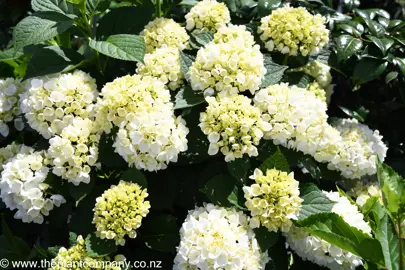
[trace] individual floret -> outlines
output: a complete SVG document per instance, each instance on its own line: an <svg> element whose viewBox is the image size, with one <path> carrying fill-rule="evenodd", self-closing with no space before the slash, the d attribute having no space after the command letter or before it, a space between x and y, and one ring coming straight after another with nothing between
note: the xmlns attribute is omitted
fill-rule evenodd
<svg viewBox="0 0 405 270"><path fill-rule="evenodd" d="M262 35L260 37L265 43L265 47L270 51L276 50L282 52L280 53L296 56L300 52L303 56L307 56L309 54L318 54L320 50L329 42L329 32L325 26L325 18L318 14L314 15L310 14L305 8L301 7L295 8L289 6L273 10L271 14L261 19L261 24L258 28L258 33Z"/></svg>
<svg viewBox="0 0 405 270"><path fill-rule="evenodd" d="M231 24L227 26L221 26L218 30L214 35L214 37L213 42L219 44L217 43L222 43L235 42L241 46L248 47L252 47L255 43L253 35L248 31L247 30L245 25L233 25Z"/></svg>
<svg viewBox="0 0 405 270"><path fill-rule="evenodd" d="M61 131L72 122L75 117L87 118L91 116L93 108L93 102L95 102L98 95L97 87L94 79L87 74L77 69L74 73L49 75L48 76L31 79L27 84L28 91L21 95L22 102L21 108L30 126L41 134L44 138L48 139L54 135L60 135Z"/></svg>
<svg viewBox="0 0 405 270"><path fill-rule="evenodd" d="M24 124L20 116L21 112L19 104L20 100L19 95L23 93L25 90L22 85L20 80L16 80L12 78L5 79L0 79L0 134L5 137L9 135L9 128L7 123L14 120L14 125L17 130L20 131L24 128Z"/></svg>
<svg viewBox="0 0 405 270"><path fill-rule="evenodd" d="M130 182L121 181L117 186L112 186L102 194L102 196L97 198L95 208L93 209L94 213L93 223L95 224L97 230L96 235L102 239L114 239L117 245L125 245L125 236L129 236L131 238L135 238L137 234L136 230L141 226L142 220L149 212L150 205L149 201L146 201L148 194L146 189L142 189L138 184Z"/></svg>
<svg viewBox="0 0 405 270"><path fill-rule="evenodd" d="M162 81L163 84L167 85L170 90L175 90L184 84L184 76L181 69L180 62L180 56L178 48L168 47L163 47L158 49L157 49L152 53L146 54L144 58L144 63L138 63L137 68L137 73L141 75L145 75L155 77Z"/></svg>
<svg viewBox="0 0 405 270"><path fill-rule="evenodd" d="M48 186L45 182L49 169L46 165L47 161L45 160L43 152L36 152L31 148L29 149L25 148L24 153L20 153L13 157L3 166L3 170L1 174L0 187L1 192L0 197L8 209L13 210L18 209L13 218L20 219L26 223L32 222L42 224L45 216L49 215L49 213L55 206L59 207L61 204L66 202L63 196L59 195L51 195L48 191Z"/></svg>
<svg viewBox="0 0 405 270"><path fill-rule="evenodd" d="M187 13L185 17L186 21L186 29L190 31L206 32L210 32L215 33L217 29L226 24L230 22L230 13L228 9L224 3L220 3L214 0L204 0L199 2Z"/></svg>
<svg viewBox="0 0 405 270"><path fill-rule="evenodd" d="M296 219L299 213L301 204L303 200L299 197L299 182L293 178L293 173L289 174L275 169L267 170L265 174L259 169L255 169L254 174L249 178L254 180L256 182L250 186L243 187L244 195L246 199L246 203L245 204L252 216L251 223L254 227L258 227L260 225L265 227L270 231L277 232L280 228L282 232L287 232L293 224L291 220Z"/></svg>
<svg viewBox="0 0 405 270"><path fill-rule="evenodd" d="M361 258L328 242L306 232L304 230L293 225L288 233L285 233L286 239L291 249L295 251L302 259L310 261L333 270L348 269L354 270L358 266L363 264ZM338 192L324 192L324 194L331 200L336 202L332 209L332 211L340 216L345 222L371 236L371 229L368 224L364 221L363 216L355 205L352 205L346 197L340 196Z"/></svg>
<svg viewBox="0 0 405 270"><path fill-rule="evenodd" d="M173 270L204 269L235 269L258 270L264 269L269 259L266 252L261 251L253 231L249 226L249 218L242 212L232 209L228 209L216 206L212 204L208 204L203 207L198 207L194 210L190 211L180 230L180 243L177 249L177 255L174 260Z"/></svg>
<svg viewBox="0 0 405 270"><path fill-rule="evenodd" d="M89 119L74 118L72 124L63 129L60 136L56 136L50 139L49 142L50 146L48 152L48 156L52 163L53 167L52 172L56 175L61 177L78 186L81 182L88 184L90 181L90 175L91 167L96 165L98 154L98 144L100 137L100 135L94 132L94 122Z"/></svg>
<svg viewBox="0 0 405 270"><path fill-rule="evenodd" d="M242 46L235 40L231 42L215 44L211 43L198 51L196 59L193 63L189 70L190 79L193 90L198 90L203 91L206 96L212 95L216 92L220 92L220 95L229 95L234 94L248 90L253 94L258 90L266 71L264 64L263 56L258 45L251 47Z"/></svg>
<svg viewBox="0 0 405 270"><path fill-rule="evenodd" d="M188 47L188 43L189 37L185 29L177 23L172 19L161 18L157 18L146 25L144 30L141 32L141 36L143 36L146 46L146 52L150 53L154 51L155 49L163 47L172 47L177 49L182 50Z"/></svg>
<svg viewBox="0 0 405 270"><path fill-rule="evenodd" d="M261 119L260 110L251 105L251 100L245 96L234 94L236 95L221 97L207 97L208 106L205 112L201 113L199 126L204 134L207 135L210 143L208 151L208 155L215 155L220 150L225 157L226 162L232 161L236 158L241 158L245 154L252 156L258 156L258 151L256 147L266 131L271 130L271 125Z"/></svg>

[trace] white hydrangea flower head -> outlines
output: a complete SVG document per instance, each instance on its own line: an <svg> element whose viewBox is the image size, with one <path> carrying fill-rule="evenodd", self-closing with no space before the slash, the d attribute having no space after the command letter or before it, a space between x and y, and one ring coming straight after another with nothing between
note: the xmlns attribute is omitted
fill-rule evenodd
<svg viewBox="0 0 405 270"><path fill-rule="evenodd" d="M127 117L128 121L122 123L117 135L114 145L116 152L121 155L130 166L134 166L138 169L150 171L165 170L170 162L177 162L179 153L186 151L188 142L186 137L189 132L184 119L180 116L176 118L174 115L172 106L164 105L166 106L146 107L140 107L136 114L129 114Z"/></svg>
<svg viewBox="0 0 405 270"><path fill-rule="evenodd" d="M113 125L120 127L122 122L130 120L134 113L141 109L141 110L153 107L161 107L170 102L170 92L161 81L150 76L135 75L131 76L127 75L116 79L112 82L106 84L103 88L99 98L95 107L96 121L97 128L110 134Z"/></svg>
<svg viewBox="0 0 405 270"><path fill-rule="evenodd" d="M266 131L267 132L272 128L270 124L264 121L261 117L259 109L251 105L251 100L244 96L235 94L231 96L217 97L205 97L208 104L206 111L200 114L200 127L203 133L208 136L209 144L208 155L215 155L220 150L225 157L225 161L229 162L237 158L241 158L245 154L252 156L258 156L258 151L256 147Z"/></svg>
<svg viewBox="0 0 405 270"><path fill-rule="evenodd" d="M324 102L327 102L326 91L322 88L321 87L318 82L314 81L314 82L309 83L306 87L307 90L313 93L314 93L315 96Z"/></svg>
<svg viewBox="0 0 405 270"><path fill-rule="evenodd" d="M35 152L33 148L28 149L24 148L24 153L20 153L10 159L7 163L3 165L3 170L1 174L0 187L1 192L0 197L10 210L17 210L13 218L20 219L26 223L32 222L42 224L44 219L55 206L59 207L61 204L66 202L63 196L59 195L54 195L48 194L47 190L48 186L45 182L49 169L45 164L44 152Z"/></svg>
<svg viewBox="0 0 405 270"><path fill-rule="evenodd" d="M54 135L60 135L61 131L72 122L75 117L87 118L92 115L92 111L98 94L96 83L94 79L89 75L79 70L75 70L73 73L59 74L36 78L31 79L27 84L28 91L21 95L21 108L29 125L47 139Z"/></svg>
<svg viewBox="0 0 405 270"><path fill-rule="evenodd" d="M23 154L29 154L31 150L31 148L24 145L13 142L5 147L1 148L0 149L0 172L3 171L3 164L4 166L7 162L18 154L20 153Z"/></svg>
<svg viewBox="0 0 405 270"><path fill-rule="evenodd" d="M90 181L90 175L91 167L97 166L98 152L98 144L100 137L100 135L94 132L94 122L87 118L85 119L75 118L72 123L72 124L63 129L60 136L55 136L49 140L50 146L48 150L48 157L51 161L53 167L52 172L63 179L67 180L75 185L79 185L81 182L88 184Z"/></svg>
<svg viewBox="0 0 405 270"><path fill-rule="evenodd" d="M326 241L311 235L303 230L293 225L288 233L284 234L289 245L302 259L310 261L333 270L349 269L353 270L357 267L363 264L361 258ZM340 216L347 224L360 230L367 234L371 235L371 229L367 222L364 221L363 216L355 205L352 205L346 197L340 196L338 192L324 192L324 194L331 200L336 202L332 209L332 211Z"/></svg>
<svg viewBox="0 0 405 270"><path fill-rule="evenodd" d="M145 28L140 34L144 39L146 46L146 52L149 53L153 52L155 49L163 47L172 47L177 49L182 50L188 47L188 43L189 37L184 27L177 23L173 19L161 18L156 18L156 19L148 23Z"/></svg>
<svg viewBox="0 0 405 270"><path fill-rule="evenodd" d="M198 90L205 91L205 95L213 95L216 91L223 95L229 95L248 90L253 94L259 89L263 78L266 72L263 56L258 45L251 47L244 47L235 40L225 43L211 43L198 51L196 59L193 63L189 70L190 79L193 90Z"/></svg>
<svg viewBox="0 0 405 270"><path fill-rule="evenodd" d="M378 130L373 131L367 126L358 122L356 119L338 119L332 124L340 133L343 140L343 143L339 154L340 158L339 162L328 164L328 169L339 170L344 177L351 179L356 179L366 175L372 175L376 173L376 167L377 155L381 161L384 161L387 151L387 147L382 140L382 137Z"/></svg>
<svg viewBox="0 0 405 270"><path fill-rule="evenodd" d="M291 220L296 219L299 213L301 204L303 200L299 197L299 182L294 179L294 173L289 174L275 169L267 170L264 174L261 170L256 168L253 175L249 177L256 182L250 186L243 187L244 195L246 202L245 204L252 216L251 225L255 227L260 224L260 225L265 227L270 231L277 232L279 229L284 232L288 232L292 224Z"/></svg>
<svg viewBox="0 0 405 270"><path fill-rule="evenodd" d="M329 30L326 29L325 24L325 18L318 14L314 15L310 14L305 8L301 7L295 8L287 6L273 10L271 14L261 19L261 24L258 28L258 32L266 47L270 52L275 50L285 54L296 56L299 52L304 56L310 54L315 55L329 42Z"/></svg>
<svg viewBox="0 0 405 270"><path fill-rule="evenodd" d="M8 78L4 79L0 79L0 134L5 137L9 135L9 128L7 123L14 120L14 124L17 130L21 131L24 127L24 124L20 118L16 118L21 115L21 110L19 104L20 100L19 95L23 93L25 90L21 83L21 80L17 80L12 78Z"/></svg>
<svg viewBox="0 0 405 270"><path fill-rule="evenodd" d="M228 26L224 25L220 27L213 37L213 42L218 44L219 43L237 42L240 46L248 47L252 47L255 43L253 35L247 30L245 25L235 25L229 24Z"/></svg>
<svg viewBox="0 0 405 270"><path fill-rule="evenodd" d="M276 145L280 144L286 147L298 150L310 155L314 155L318 148L319 141L322 137L320 136L327 119L326 109L327 110L326 104L316 97L313 93L301 88L282 83L259 90L254 97L255 106L260 109L263 119L269 123L273 128L264 134L264 139L272 139Z"/></svg>
<svg viewBox="0 0 405 270"><path fill-rule="evenodd" d="M164 47L156 49L153 53L146 54L144 58L144 63L137 63L137 73L141 75L151 76L157 78L171 90L176 90L184 84L184 76L181 69L180 62L180 54L178 49L173 47Z"/></svg>
<svg viewBox="0 0 405 270"><path fill-rule="evenodd" d="M351 196L351 197L355 198L356 202L359 206L363 207L369 198L376 197L378 198L382 205L383 203L383 196L378 182L357 181L354 187L352 187L349 191L348 189L347 195Z"/></svg>
<svg viewBox="0 0 405 270"><path fill-rule="evenodd" d="M249 218L242 212L232 208L228 209L211 204L207 204L202 207L198 207L194 210L190 211L180 230L180 243L177 249L177 255L174 260L174 264L173 269L177 270L198 269L236 269L257 270L264 269L266 264L269 260L267 253L261 251L253 231L249 226Z"/></svg>
<svg viewBox="0 0 405 270"><path fill-rule="evenodd" d="M339 153L342 147L343 140L338 130L331 126L326 122L322 127L319 134L319 138L316 145L316 151L313 155L315 159L319 162L324 162L322 163L328 162L336 164L340 161L340 157Z"/></svg>
<svg viewBox="0 0 405 270"><path fill-rule="evenodd" d="M215 33L220 27L229 23L231 19L229 10L224 3L220 3L215 0L205 0L198 2L195 6L191 8L190 12L185 15L186 23L186 28L188 31L209 32Z"/></svg>
<svg viewBox="0 0 405 270"><path fill-rule="evenodd" d="M315 60L306 65L302 70L302 71L316 79L316 80L321 87L324 88L330 85L332 81L332 76L330 72L331 68L326 64L322 63L321 61Z"/></svg>

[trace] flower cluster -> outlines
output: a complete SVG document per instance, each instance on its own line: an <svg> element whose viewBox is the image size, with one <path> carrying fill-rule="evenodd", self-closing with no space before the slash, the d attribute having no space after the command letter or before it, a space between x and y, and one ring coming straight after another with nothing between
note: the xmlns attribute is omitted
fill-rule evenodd
<svg viewBox="0 0 405 270"><path fill-rule="evenodd" d="M221 97L207 97L208 106L205 112L201 113L199 126L204 134L207 135L210 143L208 151L209 155L215 155L220 150L225 156L225 161L229 162L236 158L240 158L245 154L252 156L258 156L258 151L256 147L263 136L264 132L268 132L272 126L262 120L259 110L251 105L251 100L245 96L234 94L236 95Z"/></svg>
<svg viewBox="0 0 405 270"><path fill-rule="evenodd" d="M258 227L259 224L265 227L270 231L277 232L280 228L282 232L287 232L290 228L292 224L291 219L296 219L300 209L301 204L303 200L299 196L299 182L293 178L293 173L288 174L284 172L275 169L267 170L265 174L259 169L255 169L254 173L250 178L256 182L250 186L243 187L244 195L246 199L246 206L252 215L251 223L254 227Z"/></svg>
<svg viewBox="0 0 405 270"><path fill-rule="evenodd" d="M382 198L383 198L381 189L378 182L357 181L355 186L350 189L346 194L356 199L356 203L360 206L363 207L369 198L373 197L377 197L380 201L382 203L383 203Z"/></svg>
<svg viewBox="0 0 405 270"><path fill-rule="evenodd" d="M313 262L319 265L327 267L332 270L345 269L350 269L354 270L356 267L363 264L361 258L326 241L311 235L302 229L298 228L293 225L288 233L285 234L287 242L292 249L302 258ZM363 215L358 210L356 206L352 205L346 197L341 197L338 192L324 192L325 195L331 200L336 202L331 211L342 217L345 222L367 234L371 234L371 229L367 223L363 219Z"/></svg>
<svg viewBox="0 0 405 270"><path fill-rule="evenodd" d="M108 257L100 257L94 258L87 256L86 251L85 241L80 234L77 238L75 245L68 249L61 247L58 252L57 256L52 260L52 265L56 265L48 270L72 270L76 269L87 270L99 269L108 270L120 270L121 268L119 263L122 259L123 255L116 255L115 259L117 267L105 263L111 259Z"/></svg>
<svg viewBox="0 0 405 270"><path fill-rule="evenodd" d="M230 13L228 9L224 3L220 3L214 0L204 0L199 2L187 13L185 17L186 21L186 29L190 31L209 32L215 33L217 29L226 24L230 22Z"/></svg>
<svg viewBox="0 0 405 270"><path fill-rule="evenodd" d="M141 188L138 184L121 181L117 186L113 186L102 194L102 196L97 198L95 208L93 209L94 213L93 223L95 224L97 230L96 235L102 239L114 239L117 245L124 245L125 241L124 237L127 235L131 238L136 238L136 229L141 226L142 218L149 214L150 202L145 200L148 195L147 190Z"/></svg>
<svg viewBox="0 0 405 270"><path fill-rule="evenodd" d="M356 179L366 175L372 175L376 173L376 167L377 155L382 162L385 159L387 151L387 147L383 142L378 130L373 131L367 126L358 122L356 119L338 119L332 124L340 133L343 140L339 154L339 162L329 163L327 168L341 171L342 175L343 176L350 179Z"/></svg>
<svg viewBox="0 0 405 270"><path fill-rule="evenodd" d="M267 253L262 253L256 239L253 231L249 226L249 219L245 214L234 209L228 209L208 204L203 207L198 207L189 213L181 228L180 233L181 240L177 250L177 255L174 260L174 265L173 269L179 270L194 269L237 269L258 270L263 269L268 260Z"/></svg>
<svg viewBox="0 0 405 270"><path fill-rule="evenodd" d="M181 69L180 62L180 58L179 49L172 47L164 47L157 49L152 53L146 54L144 58L144 63L138 63L137 67L137 74L155 77L162 81L171 90L175 90L184 84L184 76Z"/></svg>
<svg viewBox="0 0 405 270"><path fill-rule="evenodd" d="M278 50L282 53L296 56L300 52L303 56L307 56L309 54L316 54L327 44L329 39L328 36L329 32L325 26L325 20L320 14L314 15L310 14L305 8L301 7L296 8L290 7L284 7L272 11L271 14L261 19L261 24L258 28L258 33L262 35L260 37L265 43L265 47L270 51Z"/></svg>
<svg viewBox="0 0 405 270"><path fill-rule="evenodd" d="M146 46L146 52L150 53L158 48L165 47L173 47L182 50L188 47L188 43L189 37L185 29L177 23L172 19L161 18L157 18L146 25L144 30L141 32L141 36L143 36Z"/></svg>
<svg viewBox="0 0 405 270"><path fill-rule="evenodd" d="M98 143L100 136L94 132L94 123L89 119L75 118L70 125L64 128L61 133L61 136L55 136L49 140L50 146L48 152L48 156L52 163L53 167L52 172L56 175L61 177L78 186L82 182L86 184L90 182L90 176L91 166L95 166L98 158Z"/></svg>
<svg viewBox="0 0 405 270"><path fill-rule="evenodd" d="M301 70L316 79L315 81L307 85L307 90L314 92L316 96L320 98L324 101L328 103L330 102L330 98L333 93L332 77L330 71L331 68L327 65L317 60L315 60L306 65L306 66Z"/></svg>
<svg viewBox="0 0 405 270"><path fill-rule="evenodd" d="M97 129L103 130L108 133L110 133L113 125L120 126L122 122L130 120L130 119L137 110L141 108L148 108L152 106L161 106L170 102L170 92L167 90L162 82L150 76L135 75L131 76L127 75L116 79L112 82L106 84L103 88L101 94L102 98L99 98L95 107Z"/></svg>
<svg viewBox="0 0 405 270"><path fill-rule="evenodd" d="M237 40L233 40L226 43L211 43L198 51L196 59L193 63L189 70L191 85L194 90L200 90L205 91L205 95L213 95L216 91L223 95L229 95L248 90L253 94L259 87L266 72L264 64L263 56L258 45L251 47L242 46Z"/></svg>
<svg viewBox="0 0 405 270"><path fill-rule="evenodd" d="M11 159L18 154L30 154L31 148L24 145L18 144L14 142L2 148L0 148L0 172L3 171L3 165L4 165Z"/></svg>
<svg viewBox="0 0 405 270"><path fill-rule="evenodd" d="M7 123L14 120L14 125L17 130L20 131L24 128L24 124L20 116L21 110L19 104L20 100L19 95L23 93L25 90L20 80L16 80L12 78L8 78L4 80L0 78L0 134L5 137L9 135L9 128Z"/></svg>
<svg viewBox="0 0 405 270"><path fill-rule="evenodd" d="M252 47L255 43L253 35L248 31L246 30L246 26L244 25L235 25L229 24L231 25L225 26L225 25L220 27L216 33L215 33L213 38L213 42L217 44L222 43L235 42L239 44L241 46L248 47Z"/></svg>
<svg viewBox="0 0 405 270"><path fill-rule="evenodd" d="M22 112L24 113L29 125L40 133L44 138L48 139L54 135L59 135L63 129L70 124L75 117L87 118L92 114L93 104L97 97L98 93L96 84L94 79L87 74L79 70L77 70L72 73L49 76L31 79L27 85L28 91L21 95L22 102L21 105Z"/></svg>
<svg viewBox="0 0 405 270"><path fill-rule="evenodd" d="M13 218L20 219L26 223L32 222L42 224L44 220L44 214L46 217L55 206L59 207L62 203L66 202L63 196L59 195L51 195L47 193L48 185L44 183L48 174L49 170L46 166L43 152L34 152L34 149L22 146L23 152L16 155L3 165L3 170L1 174L0 186L1 192L0 196L7 207L11 210L18 209Z"/></svg>

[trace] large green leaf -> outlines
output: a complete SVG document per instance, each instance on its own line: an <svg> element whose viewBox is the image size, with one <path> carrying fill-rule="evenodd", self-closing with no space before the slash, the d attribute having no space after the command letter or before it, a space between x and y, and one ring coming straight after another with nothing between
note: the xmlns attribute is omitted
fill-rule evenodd
<svg viewBox="0 0 405 270"><path fill-rule="evenodd" d="M68 184L69 192L70 196L73 198L76 203L76 208L82 199L83 200L88 194L90 194L95 184L95 179L90 179L92 180L88 183L80 183L79 185L75 185L71 183Z"/></svg>
<svg viewBox="0 0 405 270"><path fill-rule="evenodd" d="M280 65L272 61L272 59L269 55L265 55L264 58L264 65L266 69L266 73L262 81L261 87L263 88L277 83L280 82L283 77L283 75L288 66Z"/></svg>
<svg viewBox="0 0 405 270"><path fill-rule="evenodd" d="M148 183L146 178L144 174L142 172L135 168L131 168L123 172L120 178L122 180L139 184L141 187L146 188L148 187Z"/></svg>
<svg viewBox="0 0 405 270"><path fill-rule="evenodd" d="M86 3L86 10L88 14L92 15L96 13L97 12L103 12L107 10L110 5L111 1L112 0L87 0Z"/></svg>
<svg viewBox="0 0 405 270"><path fill-rule="evenodd" d="M31 16L25 18L17 24L14 30L13 35L14 45L17 50L21 50L25 45L36 44L48 40L64 32L72 26L74 21L75 16L71 15L68 16L57 12L49 11L39 12L35 13Z"/></svg>
<svg viewBox="0 0 405 270"><path fill-rule="evenodd" d="M105 41L100 41L90 40L89 44L91 48L96 50L101 53L110 57L122 60L142 62L145 54L145 44L143 38L139 36L135 35L123 34L117 35L112 35L108 37Z"/></svg>
<svg viewBox="0 0 405 270"><path fill-rule="evenodd" d="M376 239L379 240L382 247L382 251L384 255L385 265L387 270L400 270L399 260L400 252L400 248L399 239L392 223L388 216L389 215L385 215L380 221L375 234Z"/></svg>
<svg viewBox="0 0 405 270"><path fill-rule="evenodd" d="M238 180L243 182L250 167L250 159L246 155L241 158L236 159L233 161L227 163L228 170L232 176L233 176Z"/></svg>
<svg viewBox="0 0 405 270"><path fill-rule="evenodd" d="M367 37L380 49L383 55L385 55L392 46L394 44L394 40L389 38L380 38L368 35Z"/></svg>
<svg viewBox="0 0 405 270"><path fill-rule="evenodd" d="M254 229L255 235L255 237L259 245L262 252L267 252L267 250L271 247L277 242L279 238L279 234L275 232L270 232L267 228L263 227L259 227L259 228Z"/></svg>
<svg viewBox="0 0 405 270"><path fill-rule="evenodd" d="M105 168L116 169L122 170L128 167L126 161L117 153L115 151L114 147L112 146L114 143L114 136L103 133L101 136L99 146L99 160L101 164L103 169Z"/></svg>
<svg viewBox="0 0 405 270"><path fill-rule="evenodd" d="M180 51L180 60L181 70L185 77L188 82L190 82L190 79L188 71L192 64L195 60L195 56L188 54L182 51Z"/></svg>
<svg viewBox="0 0 405 270"><path fill-rule="evenodd" d="M279 7L280 6L282 1L280 0L259 0L258 3L258 9L259 15L263 17L268 15L272 12L271 11Z"/></svg>
<svg viewBox="0 0 405 270"><path fill-rule="evenodd" d="M352 37L353 36L347 35L342 35L335 39L336 44L338 61L341 61L346 60L361 49L363 45L363 43L360 39Z"/></svg>
<svg viewBox="0 0 405 270"><path fill-rule="evenodd" d="M312 235L320 238L328 242L363 258L372 262L382 265L384 264L384 259L380 243L367 234L354 227L352 227L348 224L338 215L334 213L322 213L318 214L312 215L306 219L297 221L297 224Z"/></svg>
<svg viewBox="0 0 405 270"><path fill-rule="evenodd" d="M268 169L275 169L286 172L290 172L288 161L281 151L279 147L277 147L277 151L263 162L259 168L264 174L265 174Z"/></svg>
<svg viewBox="0 0 405 270"><path fill-rule="evenodd" d="M194 91L191 87L190 85L187 85L178 92L175 97L175 104L174 109L182 109L192 107L205 102L205 99L202 91Z"/></svg>
<svg viewBox="0 0 405 270"><path fill-rule="evenodd" d="M87 255L91 257L103 257L115 252L116 250L115 240L103 239L101 239L97 237L94 233L92 233L87 236L85 240L85 244L86 250Z"/></svg>
<svg viewBox="0 0 405 270"><path fill-rule="evenodd" d="M3 51L0 51L0 62L3 61L5 61L17 59L23 55L24 54L20 51L17 51L13 48L8 49Z"/></svg>
<svg viewBox="0 0 405 270"><path fill-rule="evenodd" d="M29 45L24 48L24 53L32 56L29 62L26 72L25 79L61 72L72 68L79 63L84 60L83 56L74 50L56 46L34 45Z"/></svg>
<svg viewBox="0 0 405 270"><path fill-rule="evenodd" d="M377 37L382 37L384 35L385 31L384 27L380 24L379 23L367 18L364 19L369 29L371 34Z"/></svg>
<svg viewBox="0 0 405 270"><path fill-rule="evenodd" d="M142 235L145 241L146 246L151 249L160 251L165 252L174 252L180 240L179 236L179 232L180 228L177 224L177 218L171 215L165 214L159 214L161 215L147 217L143 222L141 229Z"/></svg>
<svg viewBox="0 0 405 270"><path fill-rule="evenodd" d="M3 215L1 217L2 220L1 225L2 233L3 233L0 237L0 255L3 258L7 258L15 260L25 260L30 259L31 248L25 241L17 237L15 237L10 228L7 224Z"/></svg>
<svg viewBox="0 0 405 270"><path fill-rule="evenodd" d="M405 77L405 58L401 58L397 57L394 60L394 62L399 68L403 76Z"/></svg>
<svg viewBox="0 0 405 270"><path fill-rule="evenodd" d="M307 183L300 186L300 196L303 200L301 208L299 214L298 219L303 219L307 218L312 215L327 212L331 212L332 209L336 202L331 201L316 185L311 183Z"/></svg>
<svg viewBox="0 0 405 270"><path fill-rule="evenodd" d="M193 33L191 34L190 43L194 48L198 49L205 46L213 40L213 34L209 32L202 32L198 33Z"/></svg>
<svg viewBox="0 0 405 270"><path fill-rule="evenodd" d="M69 5L66 1L67 0L32 0L31 3L32 9L35 11L53 11L61 13L68 14L72 12L72 6Z"/></svg>
<svg viewBox="0 0 405 270"><path fill-rule="evenodd" d="M364 58L358 62L355 67L353 74L357 82L361 84L374 80L384 73L389 63L383 60L382 60L371 58Z"/></svg>

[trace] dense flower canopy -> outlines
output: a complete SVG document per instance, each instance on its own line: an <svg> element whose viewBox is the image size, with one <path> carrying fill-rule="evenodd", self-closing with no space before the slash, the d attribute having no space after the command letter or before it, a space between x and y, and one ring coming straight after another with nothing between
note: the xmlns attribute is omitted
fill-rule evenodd
<svg viewBox="0 0 405 270"><path fill-rule="evenodd" d="M9 128L7 123L14 120L14 124L17 130L23 130L24 125L20 117L16 118L21 114L21 110L19 104L20 100L19 95L23 93L25 90L20 80L16 80L12 78L8 78L4 80L0 78L0 134L5 137L9 135Z"/></svg>

